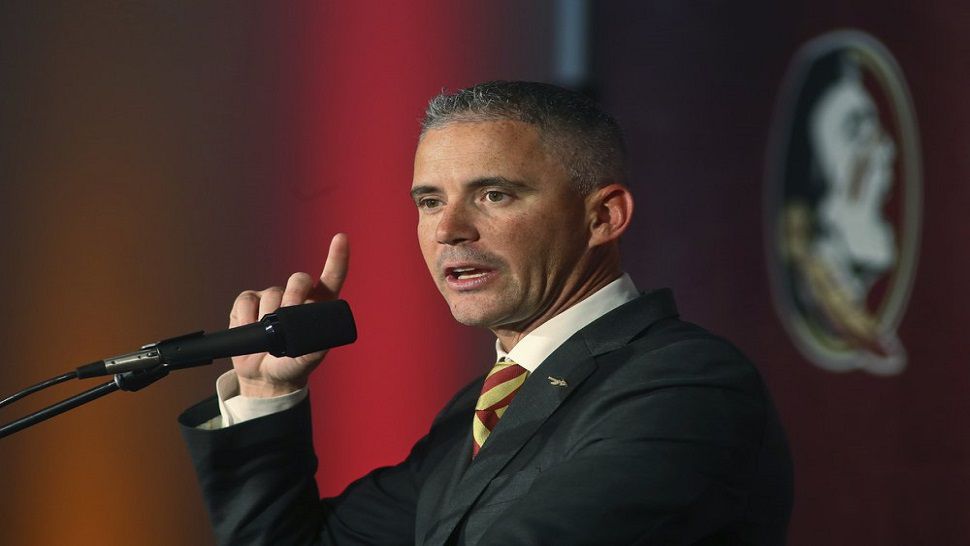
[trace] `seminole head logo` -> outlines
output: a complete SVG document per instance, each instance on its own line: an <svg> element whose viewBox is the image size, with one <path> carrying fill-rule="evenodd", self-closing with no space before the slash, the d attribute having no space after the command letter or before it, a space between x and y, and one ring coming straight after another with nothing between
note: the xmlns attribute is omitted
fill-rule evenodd
<svg viewBox="0 0 970 546"><path fill-rule="evenodd" d="M853 31L840 31L815 38L795 54L779 101L769 153L766 199L766 244L775 303L784 324L802 354L817 365L832 371L862 370L883 375L900 373L906 365L906 351L896 332L906 304L914 275L920 225L921 175L917 127L908 92L899 67L885 47L869 35Z"/></svg>

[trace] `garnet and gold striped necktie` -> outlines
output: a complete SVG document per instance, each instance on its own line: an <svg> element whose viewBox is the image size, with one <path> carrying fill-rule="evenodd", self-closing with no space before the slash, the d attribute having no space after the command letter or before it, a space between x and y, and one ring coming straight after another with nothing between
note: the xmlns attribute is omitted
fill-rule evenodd
<svg viewBox="0 0 970 546"><path fill-rule="evenodd" d="M503 357L495 365L486 377L482 390L477 402L473 422L473 458L477 455L482 446L503 415L510 403L529 374L527 370L514 362Z"/></svg>

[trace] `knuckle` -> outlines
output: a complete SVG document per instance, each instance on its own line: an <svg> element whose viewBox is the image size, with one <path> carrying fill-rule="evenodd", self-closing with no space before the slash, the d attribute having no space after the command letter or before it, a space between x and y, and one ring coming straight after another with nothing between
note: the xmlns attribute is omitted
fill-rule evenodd
<svg viewBox="0 0 970 546"><path fill-rule="evenodd" d="M237 296L236 301L240 302L247 301L257 301L259 298L259 294L252 290L247 290L242 292Z"/></svg>
<svg viewBox="0 0 970 546"><path fill-rule="evenodd" d="M260 298L258 293L248 290L239 294L234 301L231 310L231 315L235 315L237 313L239 306L253 305L257 304Z"/></svg>
<svg viewBox="0 0 970 546"><path fill-rule="evenodd" d="M296 272L291 275L288 280L288 285L295 284L302 285L306 285L312 283L312 279L310 275L304 272Z"/></svg>
<svg viewBox="0 0 970 546"><path fill-rule="evenodd" d="M238 320L242 318L242 308L251 308L257 305L260 300L259 293L251 290L247 290L240 293L236 298L232 306L229 314L230 320Z"/></svg>

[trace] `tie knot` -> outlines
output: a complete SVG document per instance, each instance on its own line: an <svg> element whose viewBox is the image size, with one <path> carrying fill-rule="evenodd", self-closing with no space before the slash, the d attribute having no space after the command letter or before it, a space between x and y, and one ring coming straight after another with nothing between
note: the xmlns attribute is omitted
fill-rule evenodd
<svg viewBox="0 0 970 546"><path fill-rule="evenodd" d="M476 409L481 410L491 408L494 404L502 402L506 405L510 402L515 393L528 377L529 372L513 361L503 358L496 363L485 379Z"/></svg>
<svg viewBox="0 0 970 546"><path fill-rule="evenodd" d="M492 369L489 373L489 376L501 370L514 366L521 368L518 364L507 357L502 357L495 363Z"/></svg>

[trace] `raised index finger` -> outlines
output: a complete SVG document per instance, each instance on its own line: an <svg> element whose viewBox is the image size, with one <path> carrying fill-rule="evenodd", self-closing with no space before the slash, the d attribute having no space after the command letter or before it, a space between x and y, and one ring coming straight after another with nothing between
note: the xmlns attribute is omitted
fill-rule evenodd
<svg viewBox="0 0 970 546"><path fill-rule="evenodd" d="M326 262L318 282L314 285L308 297L309 301L325 301L337 298L346 278L349 266L350 249L347 234L339 233L333 237L330 245Z"/></svg>

